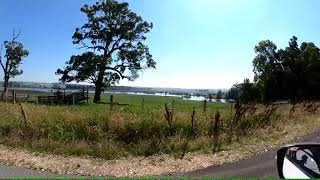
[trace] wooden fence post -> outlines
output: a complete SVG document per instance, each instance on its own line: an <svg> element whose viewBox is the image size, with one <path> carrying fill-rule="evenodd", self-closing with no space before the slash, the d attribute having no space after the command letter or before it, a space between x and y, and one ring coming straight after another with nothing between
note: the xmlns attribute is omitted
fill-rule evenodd
<svg viewBox="0 0 320 180"><path fill-rule="evenodd" d="M72 98L72 102L74 106L75 104L75 96L73 94Z"/></svg>
<svg viewBox="0 0 320 180"><path fill-rule="evenodd" d="M114 100L113 102L114 96L112 95L110 95L110 107L111 111L113 108L113 104Z"/></svg>
<svg viewBox="0 0 320 180"><path fill-rule="evenodd" d="M142 98L142 110L144 110L144 102L145 102L144 98Z"/></svg>
<svg viewBox="0 0 320 180"><path fill-rule="evenodd" d="M193 109L191 117L191 125L192 135L195 135L195 117L196 113L195 108L194 106Z"/></svg>
<svg viewBox="0 0 320 180"><path fill-rule="evenodd" d="M206 112L207 108L207 100L204 100L203 103L203 111Z"/></svg>
<svg viewBox="0 0 320 180"><path fill-rule="evenodd" d="M16 91L14 89L12 92L12 96L13 104L17 103L16 102Z"/></svg>
<svg viewBox="0 0 320 180"><path fill-rule="evenodd" d="M39 104L39 97L37 93L36 98L37 96L36 101L37 107Z"/></svg>
<svg viewBox="0 0 320 180"><path fill-rule="evenodd" d="M87 95L86 93L87 97L86 95L87 102L88 104L89 100L89 88L87 88Z"/></svg>
<svg viewBox="0 0 320 180"><path fill-rule="evenodd" d="M113 104L113 100L114 96L112 95L110 95L110 104Z"/></svg>
<svg viewBox="0 0 320 180"><path fill-rule="evenodd" d="M216 113L213 120L214 121L213 124L213 147L212 151L215 152L219 151L220 149L221 142L220 139L220 114L221 113L217 112Z"/></svg>

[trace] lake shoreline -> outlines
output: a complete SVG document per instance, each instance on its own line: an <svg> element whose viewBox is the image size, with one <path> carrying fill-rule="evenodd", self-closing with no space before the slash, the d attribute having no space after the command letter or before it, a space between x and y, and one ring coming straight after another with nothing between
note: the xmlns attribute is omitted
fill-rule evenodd
<svg viewBox="0 0 320 180"><path fill-rule="evenodd" d="M204 96L192 95L186 96L177 94L167 93L158 93L160 92L152 93L139 92L123 91L103 91L102 94L117 94L132 95L151 96L173 97L182 98L183 100L198 101L202 101L206 100L208 102L219 102L215 99L208 99L210 98ZM16 90L18 94L19 93L26 93L24 94L33 93L53 93L59 91L58 89L48 88L9 88L9 92L11 90ZM65 89L66 93L71 93L77 91L81 89ZM227 102L226 99L220 99L219 103L220 102L225 103ZM93 94L95 92L90 90L89 89L89 93ZM1 91L3 89L1 88L0 88ZM62 90L60 91L65 91L63 90Z"/></svg>

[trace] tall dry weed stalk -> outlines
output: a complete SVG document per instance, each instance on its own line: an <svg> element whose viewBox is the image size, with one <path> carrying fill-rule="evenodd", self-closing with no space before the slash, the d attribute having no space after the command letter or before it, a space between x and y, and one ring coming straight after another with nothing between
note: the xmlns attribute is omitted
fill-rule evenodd
<svg viewBox="0 0 320 180"><path fill-rule="evenodd" d="M313 102L306 102L303 104L302 111L313 114L317 112L317 111L320 106L320 104Z"/></svg>
<svg viewBox="0 0 320 180"><path fill-rule="evenodd" d="M293 103L291 108L289 112L289 117L291 118L293 116L297 109L298 108L298 104L294 103Z"/></svg>
<svg viewBox="0 0 320 180"><path fill-rule="evenodd" d="M173 121L173 109L170 109L168 106L168 104L165 104L165 112L164 114L166 121L168 124L171 136L172 134L173 136L173 127L172 129Z"/></svg>

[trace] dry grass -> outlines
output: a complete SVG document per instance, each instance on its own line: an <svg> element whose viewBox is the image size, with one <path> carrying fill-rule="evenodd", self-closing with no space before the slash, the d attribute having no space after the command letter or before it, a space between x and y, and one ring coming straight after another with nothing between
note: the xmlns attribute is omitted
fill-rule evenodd
<svg viewBox="0 0 320 180"><path fill-rule="evenodd" d="M10 149L0 145L0 161L15 165L38 170L45 170L57 173L88 176L121 177L138 177L160 175L181 171L189 171L210 166L237 161L260 152L264 152L273 147L277 147L285 143L288 143L305 134L310 133L319 128L320 121L319 114L307 115L300 113L295 114L295 118L291 119L284 119L278 123L276 128L271 127L257 130L251 135L246 136L224 148L224 150L216 153L209 153L205 154L201 153L186 153L185 157L182 159L167 155L160 155L145 157L134 157L120 158L116 160L103 160L95 158L81 158L73 156L63 156L34 153L18 149ZM189 146L194 147L201 148L202 145L210 143L210 139L205 137L201 137L190 142Z"/></svg>
<svg viewBox="0 0 320 180"><path fill-rule="evenodd" d="M213 113L217 110L209 109L205 114L200 107L193 112L174 110L171 125L169 125L164 115L165 110L164 105L158 108L148 108L147 103L143 109L127 106L115 106L112 111L105 105L57 106L38 106L31 104L16 105L0 103L0 140L2 144L10 147L26 149L30 151L51 153L56 155L37 156L28 154L21 158L18 154L22 151L16 150L7 151L2 147L0 151L0 155L5 153L7 158L0 158L1 161L32 168L43 169L61 173L100 176L128 176L132 177L156 175L178 171L187 171L212 165L235 161L294 140L299 136L313 132L320 127L320 114L314 109L318 106L303 103L296 106L294 112L290 112L292 105L282 105L278 107L271 106L267 107L261 105L255 106L241 106L241 109L233 110L235 114L231 114L229 110L219 108L219 123ZM220 151L212 153L213 144L218 142ZM89 164L86 166L78 167L78 164ZM67 158L58 154L72 156ZM10 156L11 151L16 153Z"/></svg>
<svg viewBox="0 0 320 180"><path fill-rule="evenodd" d="M170 122L166 119L164 106L157 108L148 108L147 105L144 109L128 106L115 106L112 111L105 105L59 106L37 106L32 104L14 105L0 102L0 140L2 144L13 147L18 147L38 152L48 152L56 154L82 156L88 156L106 159L113 159L131 156L150 156L156 154L168 154L181 159L189 152L210 153L214 144L219 146L218 150L226 150L245 139L256 137L263 132L267 131L273 139L281 138L279 134L282 128L289 128L288 124L293 123L292 127L307 126L303 119L305 119L305 114L311 114L303 106L293 113L289 113L291 108L289 105L278 108L271 106L267 108L260 105L255 109L251 106L242 106L241 109L234 110L235 114L230 114L229 109L220 109L219 125L215 124L212 119L214 115L210 109L205 113L200 109L194 113L190 112L174 110ZM265 140L257 138L257 142ZM314 125L307 128L319 127Z"/></svg>

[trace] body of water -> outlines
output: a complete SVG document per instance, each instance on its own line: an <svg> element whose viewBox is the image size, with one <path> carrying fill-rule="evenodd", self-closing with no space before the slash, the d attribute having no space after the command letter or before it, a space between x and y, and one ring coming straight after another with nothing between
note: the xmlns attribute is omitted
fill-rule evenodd
<svg viewBox="0 0 320 180"><path fill-rule="evenodd" d="M203 96L191 96L187 98L185 97L182 98L185 100L198 101L202 101L207 100L209 102L217 102L216 99L211 99L210 101L210 99ZM220 102L225 103L226 103L226 100L224 99L220 99Z"/></svg>
<svg viewBox="0 0 320 180"><path fill-rule="evenodd" d="M172 97L176 97L181 98L185 100L196 101L202 101L206 100L209 102L216 102L216 100L214 99L210 100L207 98L203 96L194 96L184 97L181 95L172 94L168 93L157 93L153 94L140 92L127 92L123 91L119 92L115 91L105 91L102 93L115 94L122 94L135 95L154 96ZM17 90L26 91L40 92L47 93L52 93L57 91L57 89L43 88L8 88ZM79 90L66 90L66 92L74 92ZM221 102L225 103L226 101L225 99L221 99ZM89 93L94 93L94 91L89 91Z"/></svg>

